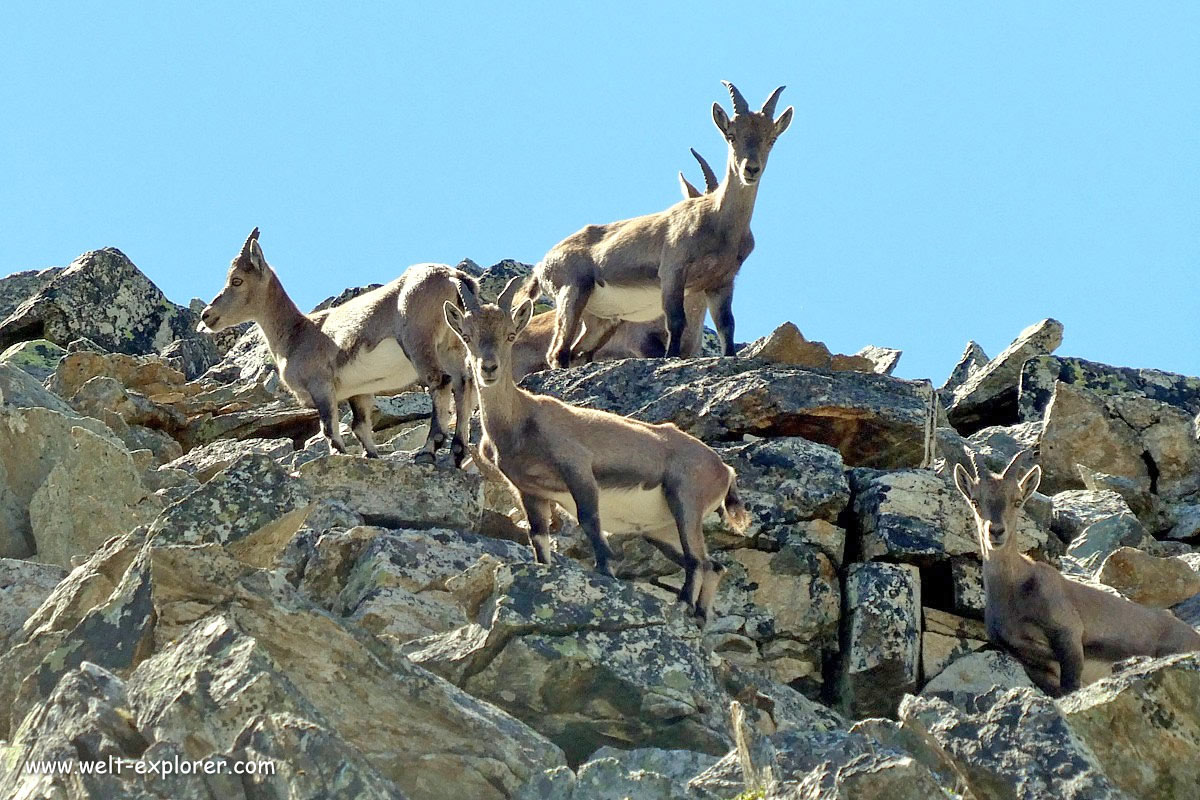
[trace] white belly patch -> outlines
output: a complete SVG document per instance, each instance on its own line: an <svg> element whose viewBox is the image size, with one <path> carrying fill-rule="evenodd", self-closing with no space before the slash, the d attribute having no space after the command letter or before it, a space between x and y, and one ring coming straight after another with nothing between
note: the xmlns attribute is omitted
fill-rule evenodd
<svg viewBox="0 0 1200 800"><path fill-rule="evenodd" d="M608 319L621 319L634 322L647 322L655 320L663 315L662 298L662 291L657 285L641 286L621 286L609 284L602 287L597 285L588 299L586 311L598 317Z"/></svg>
<svg viewBox="0 0 1200 800"><path fill-rule="evenodd" d="M599 512L602 530L608 534L649 533L675 528L676 524L661 487L650 489L634 488L601 489L599 501ZM577 508L570 493L554 493L551 498L573 517L578 518Z"/></svg>
<svg viewBox="0 0 1200 800"><path fill-rule="evenodd" d="M417 378L416 369L405 355L397 340L388 338L384 340L371 350L360 350L353 359L340 369L337 376L338 389L337 394L340 400L359 394L398 391L412 384Z"/></svg>

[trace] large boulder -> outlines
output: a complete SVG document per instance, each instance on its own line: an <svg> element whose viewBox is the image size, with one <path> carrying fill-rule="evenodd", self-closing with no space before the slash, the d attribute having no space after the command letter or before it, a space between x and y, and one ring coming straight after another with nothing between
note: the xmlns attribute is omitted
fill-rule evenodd
<svg viewBox="0 0 1200 800"><path fill-rule="evenodd" d="M196 315L188 309L173 303L118 249L108 248L85 253L24 302L0 323L0 347L5 348L16 342L31 339L46 339L64 347L77 337L85 336L112 351L133 354L155 353L177 339L195 336Z"/></svg>
<svg viewBox="0 0 1200 800"><path fill-rule="evenodd" d="M273 460L277 460L293 452L294 446L290 439L282 438L269 439L259 438L237 440L220 440L194 449L164 465L169 468L181 470L188 473L201 483L205 483L247 454L255 453L264 455Z"/></svg>
<svg viewBox="0 0 1200 800"><path fill-rule="evenodd" d="M750 434L758 436L798 436L837 448L848 465L886 468L923 465L932 459L933 425L932 389L928 382L906 381L882 375L812 370L740 358L680 360L632 359L527 375L522 385L538 393L549 394L571 403L622 414L650 422L670 422L709 442L729 441Z"/></svg>
<svg viewBox="0 0 1200 800"><path fill-rule="evenodd" d="M737 472L739 494L751 515L751 525L745 534L749 536L814 519L836 522L849 501L850 494L840 453L831 447L814 443L801 437L779 437L717 448L724 461Z"/></svg>
<svg viewBox="0 0 1200 800"><path fill-rule="evenodd" d="M70 405L58 395L48 390L32 375L20 367L10 363L0 362L0 404L14 408L46 408L72 416L77 416Z"/></svg>
<svg viewBox="0 0 1200 800"><path fill-rule="evenodd" d="M887 472L860 469L849 472L854 498L852 507L861 533L860 551L864 559L898 561L925 566L956 556L979 553L976 525L968 506L949 479L927 470L900 470ZM1031 517L1035 504L1018 512L1017 545L1022 552L1034 550L1045 551L1050 543L1048 532Z"/></svg>
<svg viewBox="0 0 1200 800"><path fill-rule="evenodd" d="M368 523L389 527L441 527L460 530L475 530L479 527L483 505L482 480L478 475L461 470L440 469L432 465L415 464L402 453L385 458L371 459L347 455L332 455L304 463L299 470L299 475L312 489L314 495L338 500L362 516Z"/></svg>
<svg viewBox="0 0 1200 800"><path fill-rule="evenodd" d="M979 650L987 643L986 629L979 621L956 615L927 606L923 611L923 627L921 637L923 679L928 682L953 663L961 661L962 657Z"/></svg>
<svg viewBox="0 0 1200 800"><path fill-rule="evenodd" d="M0 319L7 317L28 299L36 294L65 269L64 267L52 267L41 270L28 270L14 273L0 279Z"/></svg>
<svg viewBox="0 0 1200 800"><path fill-rule="evenodd" d="M1107 777L1095 752L1076 734L1051 699L1030 688L996 689L977 695L961 695L964 707L957 707L939 696L907 697L900 703L899 715L902 727L923 740L930 749L948 754L974 796L991 800L1036 800L1043 797L1065 800L1125 800L1125 794Z"/></svg>
<svg viewBox="0 0 1200 800"><path fill-rule="evenodd" d="M86 556L110 537L122 534L153 519L161 509L161 503L142 482L139 471L127 451L105 438L82 427L73 427L69 433L69 449L50 471L30 499L28 513L38 561L70 569L73 557Z"/></svg>
<svg viewBox="0 0 1200 800"><path fill-rule="evenodd" d="M726 753L731 742L723 714L725 696L716 681L694 623L667 604L633 586L566 563L551 566L535 564L496 565L489 572L491 594L473 590L470 594L479 606L477 622L450 633L409 643L410 658L475 695L500 706L560 745L572 763L579 763L605 743L687 749L714 754Z"/></svg>
<svg viewBox="0 0 1200 800"><path fill-rule="evenodd" d="M966 382L976 372L987 365L990 360L981 346L973 340L969 340L963 352L947 379L937 391L939 399L942 405L948 407L953 403L955 391Z"/></svg>
<svg viewBox="0 0 1200 800"><path fill-rule="evenodd" d="M959 431L968 434L988 425L1016 423L1018 415L1018 389L1024 363L1032 357L1051 353L1062 343L1063 324L1053 319L1045 319L1028 327L1003 351L986 365L970 373L966 380L954 390L952 402L948 411L949 422Z"/></svg>
<svg viewBox="0 0 1200 800"><path fill-rule="evenodd" d="M952 703L961 704L961 695L977 695L986 693L997 687L1004 689L1019 687L1036 688L1020 662L1006 652L994 650L983 650L958 657L922 688L921 695L948 695Z"/></svg>
<svg viewBox="0 0 1200 800"><path fill-rule="evenodd" d="M1194 795L1200 783L1200 709L1196 699L1200 694L1200 654L1191 653L1135 662L1110 677L1092 684L1059 700L1058 706L1073 732L1098 756L1109 779L1133 798L1181 798Z"/></svg>
<svg viewBox="0 0 1200 800"><path fill-rule="evenodd" d="M35 612L52 592L66 574L66 570L59 567L22 560L0 558L0 653L7 651L9 639L19 632L29 616Z"/></svg>
<svg viewBox="0 0 1200 800"><path fill-rule="evenodd" d="M1140 604L1158 608L1170 608L1200 593L1200 574L1184 561L1176 558L1161 558L1131 547L1119 547L1107 556L1100 567L1097 578L1100 582L1116 589L1129 599Z"/></svg>
<svg viewBox="0 0 1200 800"><path fill-rule="evenodd" d="M1194 416L1200 412L1200 378L1192 377L1150 369L1138 369L1112 366L1082 359L1045 355L1029 359L1021 368L1019 413L1023 420L1041 419L1053 396L1056 384L1062 382L1103 395L1133 394L1174 406Z"/></svg>
<svg viewBox="0 0 1200 800"><path fill-rule="evenodd" d="M848 620L843 641L842 662L838 685L840 704L846 714L856 718L891 715L903 694L915 691L918 685L921 644L921 585L917 568L907 565L871 562L852 565L846 578L845 593Z"/></svg>
<svg viewBox="0 0 1200 800"><path fill-rule="evenodd" d="M1044 425L1039 444L1039 462L1043 470L1041 489L1047 495L1070 489L1083 489L1084 485L1078 464L1095 471L1131 479L1149 490L1151 482L1142 444L1125 421L1110 416L1098 396L1087 390L1068 383L1056 382L1051 400L1046 409Z"/></svg>
<svg viewBox="0 0 1200 800"><path fill-rule="evenodd" d="M10 364L28 373L39 381L44 381L54 374L59 361L66 352L62 347L43 339L15 343L0 354L0 363Z"/></svg>

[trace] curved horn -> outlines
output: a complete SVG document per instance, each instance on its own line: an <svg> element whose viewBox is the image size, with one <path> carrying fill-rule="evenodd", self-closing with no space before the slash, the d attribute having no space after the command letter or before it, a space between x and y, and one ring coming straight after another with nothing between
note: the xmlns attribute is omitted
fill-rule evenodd
<svg viewBox="0 0 1200 800"><path fill-rule="evenodd" d="M242 256L248 256L251 248L251 243L257 241L259 237L259 228L255 227L245 241L240 254Z"/></svg>
<svg viewBox="0 0 1200 800"><path fill-rule="evenodd" d="M459 280L457 283L458 294L464 309L472 312L480 310L480 303L473 284L465 280Z"/></svg>
<svg viewBox="0 0 1200 800"><path fill-rule="evenodd" d="M787 87L780 86L775 89L764 103L760 113L774 120L775 108L781 92Z"/></svg>
<svg viewBox="0 0 1200 800"><path fill-rule="evenodd" d="M729 92L732 101L734 113L736 115L751 113L747 102L739 90L730 81L722 81Z"/></svg>
<svg viewBox="0 0 1200 800"><path fill-rule="evenodd" d="M719 186L719 182L714 172L708 163L694 148L690 148L690 152L698 162L702 170L705 182L707 192L712 192Z"/></svg>
<svg viewBox="0 0 1200 800"><path fill-rule="evenodd" d="M510 311L515 296L526 276L517 275L510 279L498 296L495 304L505 311Z"/></svg>
<svg viewBox="0 0 1200 800"><path fill-rule="evenodd" d="M1002 478L1008 478L1012 475L1016 474L1020 465L1033 455L1033 449L1027 448L1017 453L1011 460L1002 473Z"/></svg>

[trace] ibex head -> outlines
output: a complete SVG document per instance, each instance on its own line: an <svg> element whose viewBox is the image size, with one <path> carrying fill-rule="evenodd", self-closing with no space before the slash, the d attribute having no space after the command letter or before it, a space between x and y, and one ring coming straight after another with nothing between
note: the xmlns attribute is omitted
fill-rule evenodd
<svg viewBox="0 0 1200 800"><path fill-rule="evenodd" d="M224 288L201 313L201 320L197 327L199 332L215 332L256 318L265 301L265 292L273 274L266 261L258 241L259 231L257 226L246 240L239 254L232 261Z"/></svg>
<svg viewBox="0 0 1200 800"><path fill-rule="evenodd" d="M528 299L522 300L513 311L509 308L523 278L518 276L512 279L501 293L496 304L480 304L474 295L460 294L464 309L448 301L444 305L444 312L447 323L468 349L467 361L479 386L489 387L503 380L511 380L512 348L518 334L525 328L533 314L533 302Z"/></svg>
<svg viewBox="0 0 1200 800"><path fill-rule="evenodd" d="M1033 453L1029 449L1016 454L1001 474L992 473L978 456L973 456L974 478L961 463L955 465L954 476L957 487L969 504L975 517L978 529L982 556L987 559L990 550L1000 550L1010 545L1015 537L1017 511L1038 488L1042 475L1041 467L1036 465L1025 471L1024 465Z"/></svg>
<svg viewBox="0 0 1200 800"><path fill-rule="evenodd" d="M774 117L776 102L785 87L780 86L771 94L758 112L751 111L744 97L732 83L723 81L731 96L734 113L733 118L729 117L718 102L713 105L713 121L729 143L731 163L740 181L745 185L752 185L759 180L765 167L769 153L776 140L789 127L793 114L793 108L789 106L776 121Z"/></svg>

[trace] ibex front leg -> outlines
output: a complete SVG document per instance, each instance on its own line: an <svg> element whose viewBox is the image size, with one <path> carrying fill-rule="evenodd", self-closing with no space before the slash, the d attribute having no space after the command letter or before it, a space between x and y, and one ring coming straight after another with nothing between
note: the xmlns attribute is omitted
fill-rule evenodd
<svg viewBox="0 0 1200 800"><path fill-rule="evenodd" d="M733 293L733 285L729 284L706 293L708 308L718 332L723 355L729 356L735 355L734 332L735 321L732 309Z"/></svg>
<svg viewBox="0 0 1200 800"><path fill-rule="evenodd" d="M662 302L666 319L669 339L666 354L667 358L677 358L681 356L681 349L685 341L685 334L687 326L687 319L685 307L685 277L682 269L664 270L665 274L662 279Z"/></svg>

